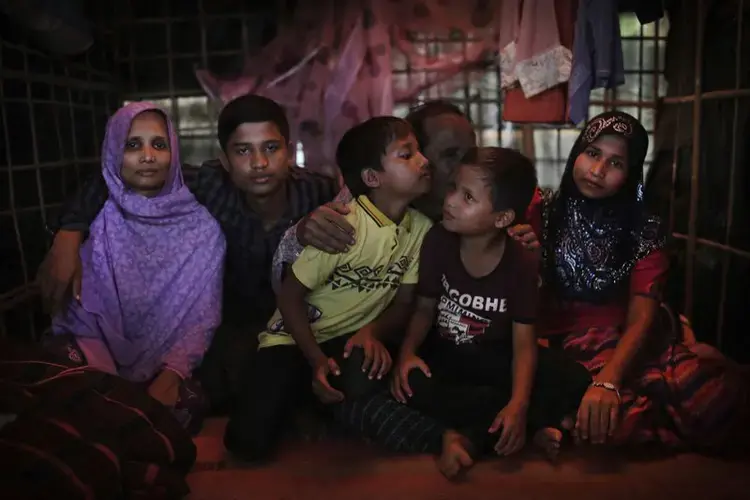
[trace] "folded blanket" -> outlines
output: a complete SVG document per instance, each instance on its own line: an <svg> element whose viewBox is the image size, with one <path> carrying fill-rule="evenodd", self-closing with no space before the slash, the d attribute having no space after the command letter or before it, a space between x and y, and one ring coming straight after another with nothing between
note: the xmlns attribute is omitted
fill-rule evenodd
<svg viewBox="0 0 750 500"><path fill-rule="evenodd" d="M180 499L190 491L184 478L195 462L196 450L190 437L167 408L151 398L142 388L121 378L84 367L74 367L35 345L16 345L3 340L0 344L0 415L15 415L15 419L0 427L0 489L3 497L18 499L45 498L88 499Z"/></svg>

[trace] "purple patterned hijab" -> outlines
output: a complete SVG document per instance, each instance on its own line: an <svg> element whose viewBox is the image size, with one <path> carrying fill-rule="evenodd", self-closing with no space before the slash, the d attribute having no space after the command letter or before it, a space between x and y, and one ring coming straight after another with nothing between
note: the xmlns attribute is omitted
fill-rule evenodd
<svg viewBox="0 0 750 500"><path fill-rule="evenodd" d="M150 199L132 191L124 183L120 174L126 142L133 118L146 111L161 111L155 104L140 102L129 104L118 110L109 120L102 149L102 171L111 195L90 228L90 234L80 251L83 273L80 303L73 300L67 311L53 319L53 334L71 333L82 341L94 340L104 344L111 355L119 375L136 382L148 381L166 367L187 378L201 360L221 317L221 296L225 240L218 224L203 206L198 203L183 182L177 136L172 124L166 117L171 155L170 171L162 193Z"/></svg>

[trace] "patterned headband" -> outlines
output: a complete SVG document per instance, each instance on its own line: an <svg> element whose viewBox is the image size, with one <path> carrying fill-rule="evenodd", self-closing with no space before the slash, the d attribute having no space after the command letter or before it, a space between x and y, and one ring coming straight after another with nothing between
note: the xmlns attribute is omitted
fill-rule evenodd
<svg viewBox="0 0 750 500"><path fill-rule="evenodd" d="M612 129L617 133L628 138L632 135L635 127L630 119L621 115L616 115L608 117L599 117L594 119L588 124L583 133L584 140L589 144L595 141L604 130Z"/></svg>

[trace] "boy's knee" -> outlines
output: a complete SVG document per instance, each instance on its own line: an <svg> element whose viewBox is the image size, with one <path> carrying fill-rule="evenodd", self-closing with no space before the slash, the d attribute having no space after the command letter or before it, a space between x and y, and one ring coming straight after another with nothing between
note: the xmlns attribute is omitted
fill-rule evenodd
<svg viewBox="0 0 750 500"><path fill-rule="evenodd" d="M575 400L580 401L592 382L592 376L585 366L570 358L566 358L562 363L560 370L559 379L567 389L567 393Z"/></svg>
<svg viewBox="0 0 750 500"><path fill-rule="evenodd" d="M425 375L420 369L412 369L409 373L407 378L408 384L412 392L411 403L419 405L419 402L432 399L432 380Z"/></svg>
<svg viewBox="0 0 750 500"><path fill-rule="evenodd" d="M585 366L577 362L573 361L575 365L572 373L574 374L573 377L576 381L576 385L581 391L585 392L592 382L593 378L591 374Z"/></svg>
<svg viewBox="0 0 750 500"><path fill-rule="evenodd" d="M592 381L592 377L586 367L559 351L545 350L544 355L539 357L538 372L539 387L543 390L560 393L565 399L579 403Z"/></svg>

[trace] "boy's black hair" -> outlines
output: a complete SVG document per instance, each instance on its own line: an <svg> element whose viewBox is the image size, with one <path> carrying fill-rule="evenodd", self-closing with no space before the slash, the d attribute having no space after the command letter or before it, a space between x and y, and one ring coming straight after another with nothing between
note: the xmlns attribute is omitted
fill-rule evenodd
<svg viewBox="0 0 750 500"><path fill-rule="evenodd" d="M337 147L336 156L336 161L346 185L354 197L368 193L370 188L367 187L362 179L362 171L366 169L383 170L382 161L388 147L393 141L407 138L413 131L408 122L400 118L389 116L373 117L351 128L344 134Z"/></svg>
<svg viewBox="0 0 750 500"><path fill-rule="evenodd" d="M218 118L217 135L221 148L225 151L230 136L239 126L245 123L253 123L270 122L275 124L287 143L290 139L289 124L283 108L279 104L272 100L256 94L247 94L236 98L225 105Z"/></svg>
<svg viewBox="0 0 750 500"><path fill-rule="evenodd" d="M516 150L499 147L476 147L469 150L462 159L461 164L476 166L486 171L491 189L493 209L497 212L512 209L515 213L515 222L524 220L526 211L532 200L538 184L535 168L530 159Z"/></svg>
<svg viewBox="0 0 750 500"><path fill-rule="evenodd" d="M428 144L428 140L425 125L429 118L450 114L460 116L468 119L464 112L456 105L446 100L430 100L412 109L405 118L412 128L419 145L423 151Z"/></svg>

